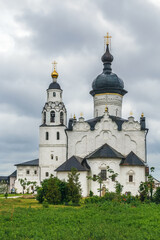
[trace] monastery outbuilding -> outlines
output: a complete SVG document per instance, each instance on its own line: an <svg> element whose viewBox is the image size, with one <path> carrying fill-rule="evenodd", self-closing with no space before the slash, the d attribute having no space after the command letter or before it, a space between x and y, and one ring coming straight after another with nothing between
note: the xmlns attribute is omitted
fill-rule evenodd
<svg viewBox="0 0 160 240"><path fill-rule="evenodd" d="M76 117L70 118L67 126L67 111L63 102L62 97L63 90L57 81L58 75L55 64L51 75L52 81L47 90L47 100L42 111L42 123L39 129L39 159L37 159L16 165L17 169L17 179L14 183L18 193L23 191L19 179L26 179L29 181L36 181L38 185L45 179L50 177L51 174L63 180L67 180L68 174L74 166L80 174L80 178L83 196L88 196L91 190L94 194L99 195L98 189L99 183L87 179L87 176L93 176L100 175L103 181L102 187L114 192L116 180L123 185L123 193L130 192L134 195L138 194L139 185L146 180L145 172L147 167L146 162L146 138L148 130L145 123L145 118L142 114L138 123L131 114L128 119L122 119L122 107L123 97L127 92L124 88L124 81L112 72L111 64L114 59L110 52L108 39L110 35L107 35L106 50L101 59L103 64L103 72L97 76L93 82L90 93L93 98L94 108L94 114L92 119L86 120L81 116L78 120ZM118 174L117 177L109 178L108 167Z"/></svg>

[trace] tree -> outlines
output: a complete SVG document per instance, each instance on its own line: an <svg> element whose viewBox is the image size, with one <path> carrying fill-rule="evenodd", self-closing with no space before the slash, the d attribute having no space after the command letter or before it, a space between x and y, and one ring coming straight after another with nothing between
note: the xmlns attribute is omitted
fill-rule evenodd
<svg viewBox="0 0 160 240"><path fill-rule="evenodd" d="M76 168L72 168L71 171L71 173L68 173L68 182L67 180L68 186L68 197L69 201L72 201L72 203L76 204L80 204L79 203L81 196L81 185L79 181L79 175L81 174L77 173L77 169Z"/></svg>
<svg viewBox="0 0 160 240"><path fill-rule="evenodd" d="M28 194L29 192L29 187L30 185L33 186L33 191L36 186L37 182L35 181L27 181L27 179L25 178L23 179L19 179L20 183L21 187L22 185L23 191L23 195L24 193L24 191L27 186L28 186L27 191Z"/></svg>
<svg viewBox="0 0 160 240"><path fill-rule="evenodd" d="M152 175L150 173L147 178L147 181L143 182L142 181L139 187L140 198L142 202L143 201L148 198L149 200L150 198L152 202L153 198L153 191L155 186L154 181L154 179ZM151 167L150 170L152 172L154 172L155 168L153 167Z"/></svg>

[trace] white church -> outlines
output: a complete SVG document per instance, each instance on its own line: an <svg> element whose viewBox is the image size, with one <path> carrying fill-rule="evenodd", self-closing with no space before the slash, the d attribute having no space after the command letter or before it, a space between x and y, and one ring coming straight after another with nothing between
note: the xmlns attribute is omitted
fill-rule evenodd
<svg viewBox="0 0 160 240"><path fill-rule="evenodd" d="M130 192L134 195L138 194L139 186L141 182L146 180L146 171L147 167L146 158L146 138L148 130L145 123L145 118L142 114L138 123L131 114L127 119L122 118L122 107L123 97L127 92L124 88L124 82L112 70L111 66L113 59L109 49L109 35L107 35L106 50L101 59L103 64L103 71L95 79L92 84L92 89L90 93L93 98L94 108L93 119L85 120L82 115L78 120L76 117L70 118L67 125L67 110L62 99L63 90L58 82L58 74L55 66L51 75L52 81L47 90L47 100L42 111L42 123L39 129L39 159L16 164L17 170L17 175L15 185L17 192L22 192L23 190L18 179L26 179L29 181L36 181L38 186L45 179L53 175L62 180L67 180L68 174L72 168L76 168L80 174L79 179L81 183L82 193L84 197L88 196L91 190L95 195L99 195L98 189L99 185L97 182L87 179L87 176L93 176L100 175L103 181L102 186L110 191L115 191L115 187L116 181L120 182L123 186L123 193ZM109 178L108 167L118 174L118 177Z"/></svg>

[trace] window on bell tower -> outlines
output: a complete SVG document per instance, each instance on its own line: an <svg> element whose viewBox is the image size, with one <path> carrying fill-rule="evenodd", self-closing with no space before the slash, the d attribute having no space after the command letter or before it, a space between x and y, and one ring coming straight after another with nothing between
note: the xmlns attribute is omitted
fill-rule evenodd
<svg viewBox="0 0 160 240"><path fill-rule="evenodd" d="M56 92L53 92L53 97L56 97Z"/></svg>
<svg viewBox="0 0 160 240"><path fill-rule="evenodd" d="M46 132L46 137L45 135L47 141L48 139L49 141L49 132Z"/></svg>
<svg viewBox="0 0 160 240"><path fill-rule="evenodd" d="M60 134L61 133L57 132L57 140L61 139L60 138Z"/></svg>
<svg viewBox="0 0 160 240"><path fill-rule="evenodd" d="M45 125L46 121L46 112L44 112L43 117L43 122Z"/></svg>
<svg viewBox="0 0 160 240"><path fill-rule="evenodd" d="M50 122L55 122L55 113L56 112L52 111L50 113Z"/></svg>
<svg viewBox="0 0 160 240"><path fill-rule="evenodd" d="M64 116L63 112L60 112L60 123L63 124L64 124Z"/></svg>

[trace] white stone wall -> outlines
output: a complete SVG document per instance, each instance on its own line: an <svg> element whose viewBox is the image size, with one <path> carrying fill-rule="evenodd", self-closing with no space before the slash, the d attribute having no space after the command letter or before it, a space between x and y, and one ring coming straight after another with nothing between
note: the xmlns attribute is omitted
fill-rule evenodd
<svg viewBox="0 0 160 240"><path fill-rule="evenodd" d="M51 101L52 102L57 102L55 101L59 102L62 102L62 93L63 91L59 89L47 89L47 102Z"/></svg>
<svg viewBox="0 0 160 240"><path fill-rule="evenodd" d="M114 173L116 173L119 175L116 177L116 181L120 181L120 165L119 165L121 161L120 159L100 159L96 158L98 159L87 159L87 161L91 169L90 174L90 176L96 175L100 174L101 170L107 170L107 166L108 167L114 171ZM103 186L110 191L115 191L115 181L114 183L110 177L109 179L109 176L113 175L108 172L107 172L107 180L103 181L102 186L103 188ZM98 190L100 187L99 183L97 181L89 180L89 191L91 190L95 195L99 195L99 191Z"/></svg>
<svg viewBox="0 0 160 240"><path fill-rule="evenodd" d="M109 114L114 116L121 117L122 111L122 99L123 99L122 95L114 93L104 93L100 94L96 94L94 97L94 117L102 116L104 115L105 107L107 106Z"/></svg>
<svg viewBox="0 0 160 240"><path fill-rule="evenodd" d="M68 137L68 157L71 157L73 155L84 157L106 143L108 144L122 154L125 155L129 154L132 150L136 154L143 160L145 160L145 132L140 130L140 122L135 121L133 117L129 117L129 121L123 123L121 131L118 131L118 125L109 118L108 113L105 113L103 118L95 126L95 130L91 131L88 123L83 121L78 121L74 126L72 131L67 131Z"/></svg>
<svg viewBox="0 0 160 240"><path fill-rule="evenodd" d="M133 196L139 194L138 190L139 190L140 183L145 181L145 167L141 166L121 166L120 169L120 183L124 186L123 189L123 193L127 192L131 192ZM129 182L129 175L133 175L133 182Z"/></svg>
<svg viewBox="0 0 160 240"><path fill-rule="evenodd" d="M21 185L20 184L19 178L20 179L25 179L26 177L27 181L31 181L33 181L31 182L36 181L38 186L39 184L40 186L39 177L39 167L37 166L17 166L17 178L15 182L15 186L17 194L18 193L23 193L23 189ZM32 192L31 187L32 186L27 186L26 185L24 193L25 192L26 193L27 192L27 188L29 188L29 192ZM27 171L29 171L29 174L27 174ZM36 174L35 172L36 170Z"/></svg>

